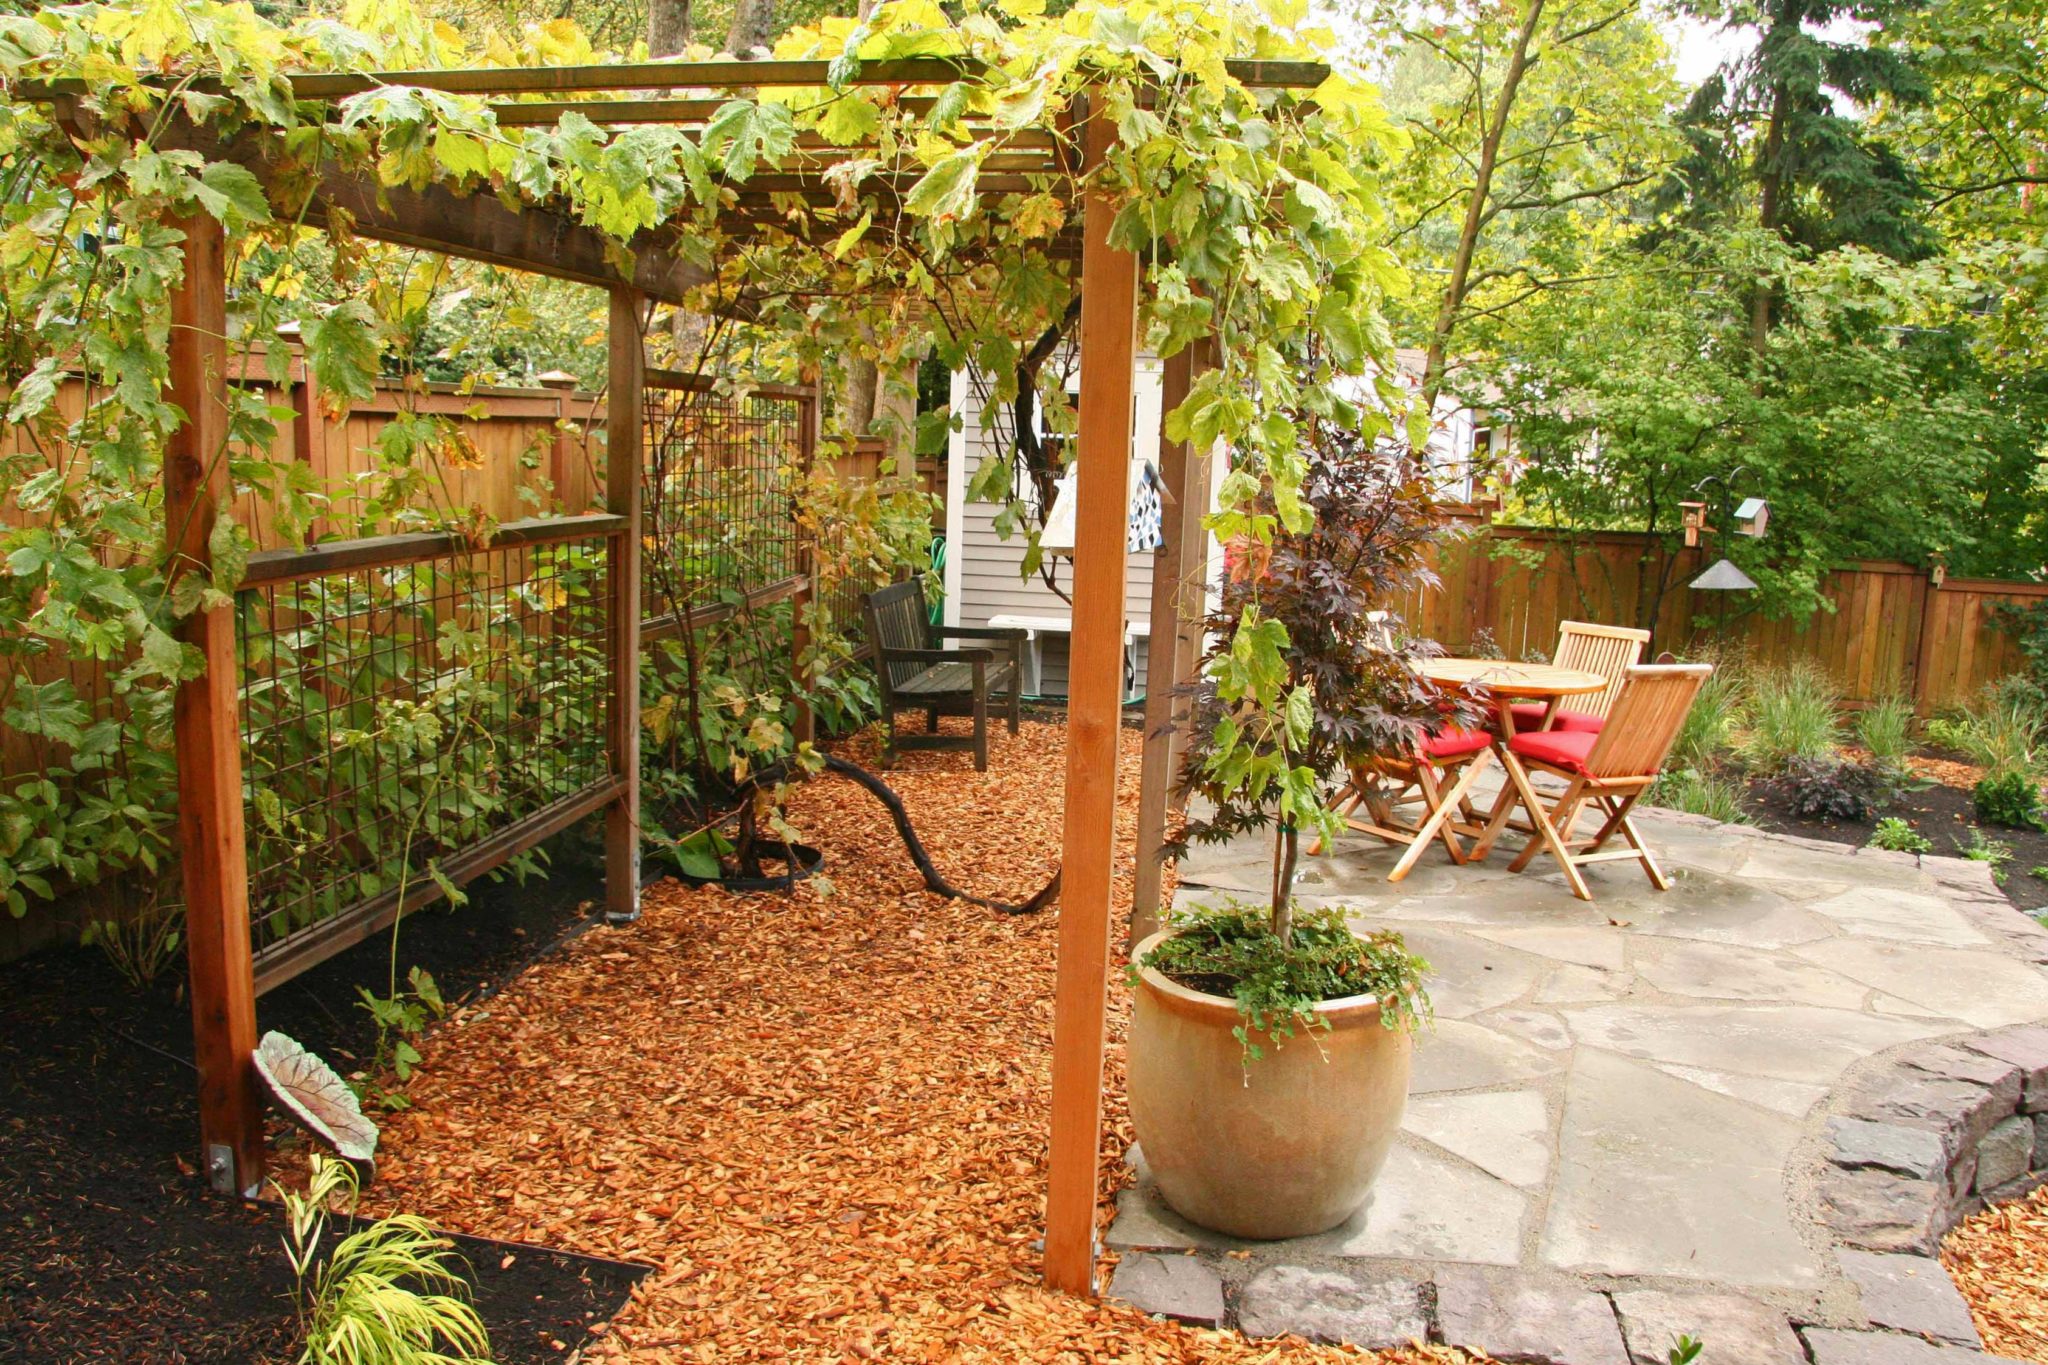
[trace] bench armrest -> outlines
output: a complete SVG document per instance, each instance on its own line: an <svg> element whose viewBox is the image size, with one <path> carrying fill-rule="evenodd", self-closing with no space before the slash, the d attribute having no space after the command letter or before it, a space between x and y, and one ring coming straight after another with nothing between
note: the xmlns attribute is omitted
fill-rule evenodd
<svg viewBox="0 0 2048 1365"><path fill-rule="evenodd" d="M993 662L996 651L985 649L972 649L954 650L897 648L876 646L876 657L882 662L944 663L953 662Z"/></svg>
<svg viewBox="0 0 2048 1365"><path fill-rule="evenodd" d="M985 627L940 627L932 627L932 634L942 638L960 638L1004 640L1020 644L1025 641L1027 632L1020 628L1005 627L1001 628Z"/></svg>

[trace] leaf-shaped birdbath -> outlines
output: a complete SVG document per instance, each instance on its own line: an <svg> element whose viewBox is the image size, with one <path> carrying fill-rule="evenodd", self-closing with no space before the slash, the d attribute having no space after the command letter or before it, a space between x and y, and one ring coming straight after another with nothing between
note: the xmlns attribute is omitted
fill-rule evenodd
<svg viewBox="0 0 2048 1365"><path fill-rule="evenodd" d="M265 1033L254 1055L255 1065L272 1093L297 1121L349 1161L372 1164L379 1135L377 1126L361 1112L357 1097L343 1078L321 1059L288 1036L275 1030Z"/></svg>

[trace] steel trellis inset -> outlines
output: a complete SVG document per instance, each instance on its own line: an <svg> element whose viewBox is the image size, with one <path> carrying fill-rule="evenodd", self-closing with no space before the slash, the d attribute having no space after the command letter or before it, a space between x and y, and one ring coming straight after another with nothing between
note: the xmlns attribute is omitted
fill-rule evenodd
<svg viewBox="0 0 2048 1365"><path fill-rule="evenodd" d="M440 892L439 875L458 881L514 856L554 829L601 803L612 792L602 722L610 697L607 577L615 517L518 524L487 549L469 549L450 536L385 537L307 552L307 573L285 571L242 590L237 612L251 928L260 984L273 984Z"/></svg>

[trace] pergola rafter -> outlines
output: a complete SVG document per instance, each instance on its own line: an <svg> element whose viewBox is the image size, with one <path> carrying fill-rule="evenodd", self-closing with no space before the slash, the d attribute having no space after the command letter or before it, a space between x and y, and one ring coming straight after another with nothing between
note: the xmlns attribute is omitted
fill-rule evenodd
<svg viewBox="0 0 2048 1365"><path fill-rule="evenodd" d="M1056 194L1067 210L1062 233L1033 245L1081 284L1079 472L1045 1270L1050 1285L1092 1292L1106 1007L1113 927L1110 909L1123 643L1126 489L1142 263L1110 238L1118 204L1085 177L1113 154L1117 131L1107 118L1089 118L1085 96L1022 128L996 128L971 116L961 126L985 148L977 195ZM711 226L729 247L771 234L815 244L822 222L872 212L877 234L908 231L903 195L928 166L804 130L787 156L722 188L720 203L617 244L558 205L512 203L486 187L389 187L366 172L337 167L310 178L257 130L227 142L194 129L179 135L185 147L246 168L267 184L297 176L308 222L414 247L608 289L613 413L633 414L645 375L642 337L650 301L688 307L714 273L684 260L685 233ZM194 615L184 629L209 662L205 675L180 685L177 714L203 1139L218 1185L246 1191L261 1178L260 1104L249 1050L255 1035L232 626L225 609ZM546 127L574 114L601 126L706 126L733 92L816 88L826 101L851 90L884 91L892 108L929 112L944 86L995 74L966 59L917 58L893 61L673 61L594 66L291 74L280 77L300 103L329 104L382 88L407 87L481 98L505 128ZM224 461L201 467L228 401L221 347L226 275L217 228L189 231L171 335L171 399L194 420L174 439L166 470L169 516L201 565L217 510L228 500ZM608 430L607 506L626 552L611 589L613 689L607 723L614 794L607 809L608 907L618 919L632 915L638 896L638 589L640 422L614 419ZM1328 74L1318 63L1229 61L1229 75L1251 88L1312 89ZM83 81L55 81L19 89L85 134L96 116ZM1164 674L1184 675L1198 631L1162 621L1154 610ZM1162 820L1168 746L1146 746L1150 816ZM1183 446L1173 449L1175 492L1199 498L1203 481L1180 471L1202 455ZM1170 561L1181 563L1180 537L1199 534L1199 508L1167 520ZM883 160L852 184L832 170L862 157ZM1178 393L1188 390L1185 363L1176 370Z"/></svg>

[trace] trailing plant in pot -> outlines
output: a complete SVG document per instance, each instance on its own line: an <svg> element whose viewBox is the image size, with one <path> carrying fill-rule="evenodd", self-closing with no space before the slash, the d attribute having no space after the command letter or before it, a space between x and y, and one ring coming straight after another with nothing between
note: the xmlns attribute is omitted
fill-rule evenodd
<svg viewBox="0 0 2048 1365"><path fill-rule="evenodd" d="M1263 1238L1309 1235L1339 1224L1360 1208L1397 1132L1406 1101L1414 1025L1429 1015L1423 963L1394 932L1356 933L1343 910L1298 908L1292 895L1303 835L1342 830L1328 797L1350 762L1411 754L1424 733L1473 721L1471 701L1438 693L1412 666L1435 645L1400 638L1398 622L1379 614L1413 590L1435 585L1426 554L1440 530L1426 477L1407 454L1376 447L1362 435L1309 421L1312 440L1297 531L1265 500L1267 541L1240 543L1223 590L1192 708L1192 735L1180 783L1209 812L1186 825L1180 845L1272 832L1272 891L1263 906L1235 903L1180 914L1134 950L1135 1013L1129 1055L1129 1101L1140 1144L1163 1198L1187 1219L1230 1235Z"/></svg>

